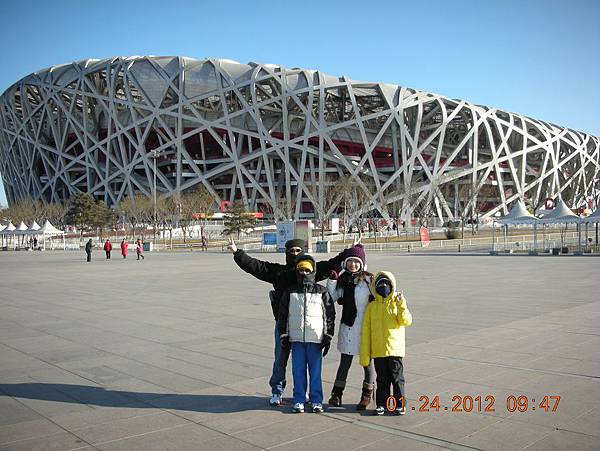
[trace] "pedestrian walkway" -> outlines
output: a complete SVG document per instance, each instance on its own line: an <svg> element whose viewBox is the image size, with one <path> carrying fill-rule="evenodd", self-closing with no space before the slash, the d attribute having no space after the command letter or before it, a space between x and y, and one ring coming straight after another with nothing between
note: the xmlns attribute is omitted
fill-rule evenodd
<svg viewBox="0 0 600 451"><path fill-rule="evenodd" d="M151 253L142 265L133 260L97 258L86 264L84 252L0 253L3 274L0 293L0 450L62 449L119 450L340 449L496 449L501 450L597 449L600 437L600 308L596 258L496 258L485 255L369 254L369 270L388 269L394 272L407 298L415 323L408 329L405 365L408 414L404 417L376 417L353 410L360 393L362 371L356 364L351 370L342 408L320 414L291 414L290 398L282 408L268 407L273 325L267 294L269 287L237 269L229 253ZM332 387L339 355L333 347L324 361L323 376L326 396ZM259 254L260 258L283 262L283 255Z"/></svg>

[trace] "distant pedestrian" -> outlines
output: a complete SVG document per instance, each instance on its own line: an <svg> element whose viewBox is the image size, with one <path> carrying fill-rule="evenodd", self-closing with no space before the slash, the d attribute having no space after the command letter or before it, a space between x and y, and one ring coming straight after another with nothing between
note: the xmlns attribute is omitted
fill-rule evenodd
<svg viewBox="0 0 600 451"><path fill-rule="evenodd" d="M36 249L37 249L38 245L38 241L37 237L34 237L33 242L33 248Z"/></svg>
<svg viewBox="0 0 600 451"><path fill-rule="evenodd" d="M137 260L144 259L143 250L143 245L141 239L138 238L137 243L136 241L136 246Z"/></svg>
<svg viewBox="0 0 600 451"><path fill-rule="evenodd" d="M125 239L123 239L120 246L121 248L121 253L123 257L123 259L126 259L128 251L128 244Z"/></svg>
<svg viewBox="0 0 600 451"><path fill-rule="evenodd" d="M110 239L107 239L104 244L104 248L106 255L106 259L110 259L111 257L112 245L109 240Z"/></svg>
<svg viewBox="0 0 600 451"><path fill-rule="evenodd" d="M204 235L202 235L201 242L203 252L208 250L208 240L206 236Z"/></svg>
<svg viewBox="0 0 600 451"><path fill-rule="evenodd" d="M87 262L90 262L91 260L93 244L92 243L92 239L90 238L86 244L85 246L85 250L87 258Z"/></svg>

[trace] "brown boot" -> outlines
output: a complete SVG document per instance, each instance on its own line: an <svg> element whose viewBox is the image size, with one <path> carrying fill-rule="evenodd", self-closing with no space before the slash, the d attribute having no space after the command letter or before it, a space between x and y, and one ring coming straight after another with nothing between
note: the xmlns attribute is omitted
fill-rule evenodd
<svg viewBox="0 0 600 451"><path fill-rule="evenodd" d="M361 398L359 402L356 406L356 410L363 411L361 410L366 410L370 403L373 396L373 385L369 385L365 384L364 386L363 384L362 394Z"/></svg>
<svg viewBox="0 0 600 451"><path fill-rule="evenodd" d="M342 397L344 389L344 387L342 387L334 385L333 390L332 388L331 396L328 402L329 406L334 407L341 407L342 403Z"/></svg>

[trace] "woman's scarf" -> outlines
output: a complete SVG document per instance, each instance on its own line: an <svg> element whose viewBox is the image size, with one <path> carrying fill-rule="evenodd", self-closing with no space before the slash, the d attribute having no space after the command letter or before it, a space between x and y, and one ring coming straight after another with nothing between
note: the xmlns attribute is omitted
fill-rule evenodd
<svg viewBox="0 0 600 451"><path fill-rule="evenodd" d="M338 299L338 303L343 306L342 312L341 323L345 324L350 327L352 327L356 319L357 314L357 310L355 298L355 287L357 278L348 272L345 272L339 276L336 288L343 288L343 293L342 297Z"/></svg>

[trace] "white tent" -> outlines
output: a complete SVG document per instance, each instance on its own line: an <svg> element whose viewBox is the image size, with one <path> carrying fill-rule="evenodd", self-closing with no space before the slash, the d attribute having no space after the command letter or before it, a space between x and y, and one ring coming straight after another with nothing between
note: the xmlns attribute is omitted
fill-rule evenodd
<svg viewBox="0 0 600 451"><path fill-rule="evenodd" d="M37 248L37 244L38 240L37 237L39 234L38 229L39 231L40 227L38 223L34 220L30 226L29 227L27 234L32 236L33 237L29 239L30 241L30 248L33 249Z"/></svg>
<svg viewBox="0 0 600 451"><path fill-rule="evenodd" d="M581 218L571 211L562 199L559 199L554 209L548 214L537 221L540 223L545 224L568 223L577 223L581 222Z"/></svg>
<svg viewBox="0 0 600 451"><path fill-rule="evenodd" d="M2 243L4 246L4 241L6 236L6 246L8 246L8 237L11 237L11 239L14 239L14 232L16 228L12 222L11 220L8 225L3 229L2 234Z"/></svg>
<svg viewBox="0 0 600 451"><path fill-rule="evenodd" d="M14 234L24 234L28 229L27 225L22 221L21 221L19 225L16 228L14 232L16 233Z"/></svg>
<svg viewBox="0 0 600 451"><path fill-rule="evenodd" d="M522 200L519 200L512 208L509 213L505 216L496 221L502 224L533 224L536 222L537 218L528 212Z"/></svg>
<svg viewBox="0 0 600 451"><path fill-rule="evenodd" d="M43 249L45 249L46 243L45 238L55 236L62 236L63 240L63 248L65 248L65 244L64 239L65 232L60 230L56 228L51 224L49 220L46 220L44 224L41 228L35 232L43 237Z"/></svg>
<svg viewBox="0 0 600 451"><path fill-rule="evenodd" d="M505 226L504 233L505 248L506 246L506 241L508 230L508 225L521 225L525 224L534 225L534 249L537 249L537 240L536 225L537 219L527 210L523 201L519 199L513 206L508 214L495 221ZM495 249L495 230L494 226L492 230L493 234L493 243L492 245L494 251Z"/></svg>
<svg viewBox="0 0 600 451"><path fill-rule="evenodd" d="M600 207L593 212L593 213L588 216L584 218L582 218L582 222L587 223L599 223L600 221Z"/></svg>
<svg viewBox="0 0 600 451"><path fill-rule="evenodd" d="M26 224L22 221L20 223L13 232L14 234L20 236L21 238L20 242L21 241L20 245L22 246L24 243L25 237L24 237L27 233L28 232L28 228Z"/></svg>
<svg viewBox="0 0 600 451"><path fill-rule="evenodd" d="M545 225L550 224L565 224L565 229L561 231L561 244L564 248L564 240L563 235L568 224L578 224L579 240L579 249L581 249L581 231L579 225L581 222L581 218L574 213L565 203L560 197L555 207L550 213L549 213L540 219L538 222Z"/></svg>
<svg viewBox="0 0 600 451"><path fill-rule="evenodd" d="M586 237L588 234L588 226L591 222L596 224L596 240L598 236L598 229L600 221L600 207L598 207L593 213L588 216L584 218L582 218L582 223L585 223L586 233ZM593 239L589 238L589 242L585 242L587 247L587 244L591 244L592 240ZM596 241L596 244L598 244L598 241Z"/></svg>

